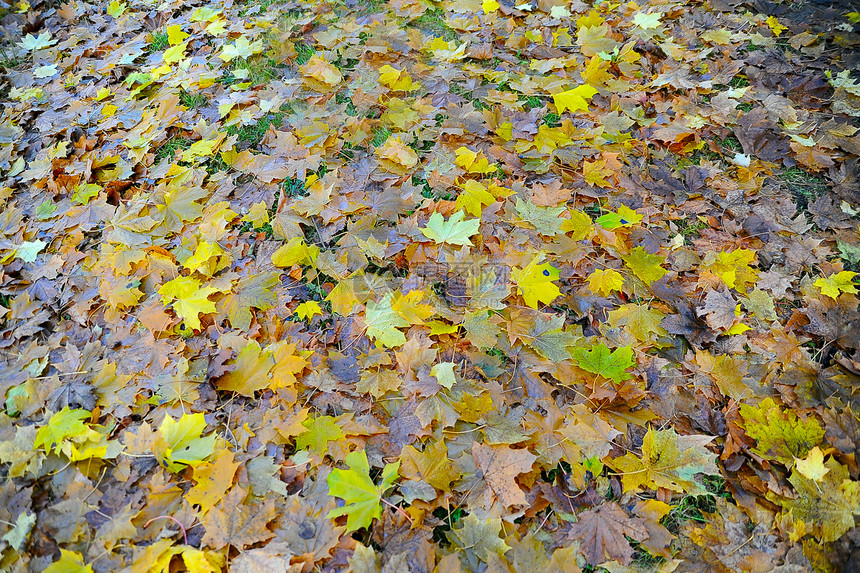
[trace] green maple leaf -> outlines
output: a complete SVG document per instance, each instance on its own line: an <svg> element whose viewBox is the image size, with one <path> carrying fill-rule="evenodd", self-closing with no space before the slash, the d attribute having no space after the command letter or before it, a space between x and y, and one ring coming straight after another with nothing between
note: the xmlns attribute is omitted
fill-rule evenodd
<svg viewBox="0 0 860 573"><path fill-rule="evenodd" d="M630 346L619 347L615 351L611 351L605 344L601 343L593 346L590 351L583 348L574 348L571 353L576 361L578 366L582 369L619 383L632 377L626 370L635 364L632 358L633 352Z"/></svg>
<svg viewBox="0 0 860 573"><path fill-rule="evenodd" d="M648 254L642 246L632 249L630 253L622 257L624 261L634 274L649 285L666 274L667 270L661 267L662 263L666 261L664 256Z"/></svg>
<svg viewBox="0 0 860 573"><path fill-rule="evenodd" d="M202 438L202 433L206 426L206 422L202 413L185 414L178 420L174 420L169 414L165 417L158 431L158 436L153 446L153 452L161 464L170 471L176 472L181 471L187 466L195 466L204 462L214 451L216 435L212 434Z"/></svg>
<svg viewBox="0 0 860 573"><path fill-rule="evenodd" d="M635 492L642 486L656 489L660 487L679 492L696 493L706 493L705 487L694 479L695 474L720 475L715 462L716 456L703 446L714 438L702 435L680 436L671 428L667 430L657 430L649 429L643 440L641 457L629 452L625 456L608 461L619 472L625 492Z"/></svg>
<svg viewBox="0 0 860 573"><path fill-rule="evenodd" d="M818 445L824 436L825 432L816 419L811 416L805 420L798 419L794 412L789 409L784 411L770 398L765 398L756 406L741 404L739 412L745 423L745 432L756 441L756 447L751 451L765 458L789 464L796 458L805 458L811 449Z"/></svg>
<svg viewBox="0 0 860 573"><path fill-rule="evenodd" d="M458 246L471 245L470 237L478 232L480 224L480 219L463 220L465 215L463 211L457 211L446 222L441 214L437 213L433 213L428 220L426 228L421 229L423 235L438 244L460 245Z"/></svg>
<svg viewBox="0 0 860 573"><path fill-rule="evenodd" d="M367 325L367 335L373 338L386 347L390 348L400 346L406 342L406 336L396 328L410 326L410 322L392 309L391 302L394 294L389 291L377 304L371 301L367 303L365 321Z"/></svg>
<svg viewBox="0 0 860 573"><path fill-rule="evenodd" d="M301 450L308 448L321 455L325 455L328 448L328 442L341 439L346 436L335 418L330 416L321 416L316 418L304 421L303 426L308 430L296 436L296 449Z"/></svg>
<svg viewBox="0 0 860 573"><path fill-rule="evenodd" d="M344 458L350 469L333 469L327 478L329 495L341 498L346 502L344 506L332 509L326 516L330 518L347 515L347 533L369 526L374 519L381 517L381 501L385 492L392 487L397 478L400 462L386 464L383 470L381 483L376 486L370 476L370 468L365 451L352 451Z"/></svg>

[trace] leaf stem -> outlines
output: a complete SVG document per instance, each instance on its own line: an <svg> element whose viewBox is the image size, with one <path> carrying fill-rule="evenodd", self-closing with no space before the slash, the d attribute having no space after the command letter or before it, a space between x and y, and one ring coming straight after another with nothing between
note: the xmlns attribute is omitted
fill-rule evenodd
<svg viewBox="0 0 860 573"><path fill-rule="evenodd" d="M169 519L175 522L181 529L183 536L185 545L188 545L188 541L186 528L179 520L174 517L167 515L160 515L153 518L146 522L143 526L145 528L154 521L161 519Z"/></svg>
<svg viewBox="0 0 860 573"><path fill-rule="evenodd" d="M400 507L391 503L384 498L380 498L380 501L392 508L402 515L409 521L410 525L413 525L414 523L413 519Z"/></svg>

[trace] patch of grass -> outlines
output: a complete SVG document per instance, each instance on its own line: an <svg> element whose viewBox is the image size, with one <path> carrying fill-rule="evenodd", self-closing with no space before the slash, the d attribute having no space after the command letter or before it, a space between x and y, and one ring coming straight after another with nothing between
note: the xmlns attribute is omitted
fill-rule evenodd
<svg viewBox="0 0 860 573"><path fill-rule="evenodd" d="M541 122L551 128L561 127L561 121L559 115L555 113L548 113L542 118Z"/></svg>
<svg viewBox="0 0 860 573"><path fill-rule="evenodd" d="M453 509L449 506L448 508L441 507L437 508L433 511L433 516L444 522L433 529L433 541L444 547L449 546L450 542L446 534L451 530L453 525L469 514L462 508L458 507Z"/></svg>
<svg viewBox="0 0 860 573"><path fill-rule="evenodd" d="M169 38L167 32L156 32L151 35L148 45L147 43L147 50L151 53L159 52L165 50L169 47Z"/></svg>
<svg viewBox="0 0 860 573"><path fill-rule="evenodd" d="M708 227L708 223L699 219L694 217L687 218L674 222L678 228L678 232L683 236L687 245L691 245L693 239L701 237L700 231Z"/></svg>
<svg viewBox="0 0 860 573"><path fill-rule="evenodd" d="M632 558L632 562L634 566L642 570L651 570L665 562L665 558L653 555L641 546L641 543L634 540L628 537L629 542L634 551Z"/></svg>
<svg viewBox="0 0 860 573"><path fill-rule="evenodd" d="M721 149L735 153L742 152L743 148L736 136L732 135L728 135L724 138L720 138L719 136L714 136L714 140Z"/></svg>
<svg viewBox="0 0 860 573"><path fill-rule="evenodd" d="M294 46L296 53L296 64L299 66L304 65L314 55L315 51L311 46L303 42L297 42Z"/></svg>
<svg viewBox="0 0 860 573"><path fill-rule="evenodd" d="M799 167L795 166L784 170L779 177L785 184L791 194L793 199L799 210L806 211L810 202L814 202L817 198L828 190L827 180L823 177L806 171Z"/></svg>
<svg viewBox="0 0 860 573"><path fill-rule="evenodd" d="M741 88L746 87L750 85L748 78L744 75L739 74L734 76L729 82L729 86L733 88Z"/></svg>
<svg viewBox="0 0 860 573"><path fill-rule="evenodd" d="M25 57L22 55L17 55L13 52L9 52L4 48L0 48L0 68L8 70L16 67L25 61Z"/></svg>
<svg viewBox="0 0 860 573"><path fill-rule="evenodd" d="M544 103L539 96L520 96L519 101L523 102L523 107L526 112L536 109L542 108L544 105Z"/></svg>
<svg viewBox="0 0 860 573"><path fill-rule="evenodd" d="M720 476L712 476L706 475L703 479L707 494L701 495L687 495L682 498L661 521L661 524L674 534L677 534L683 522L692 521L703 524L707 521L706 514L712 514L717 512L716 498L720 497L733 502L732 494L725 488L725 480Z"/></svg>
<svg viewBox="0 0 860 573"><path fill-rule="evenodd" d="M451 41L457 39L458 34L447 25L444 13L441 9L429 9L418 18L412 21L409 25L420 29L435 36L440 36L446 41Z"/></svg>
<svg viewBox="0 0 860 573"><path fill-rule="evenodd" d="M745 113L747 113L753 109L754 105L750 102L742 102L742 103L737 104L736 109L743 111Z"/></svg>
<svg viewBox="0 0 860 573"><path fill-rule="evenodd" d="M372 137L371 142L372 147L379 147L384 144L387 139L391 136L391 132L388 128L384 127L375 131Z"/></svg>
<svg viewBox="0 0 860 573"><path fill-rule="evenodd" d="M169 160L173 158L178 150L183 150L187 149L191 146L192 142L189 138L181 137L171 137L166 142L156 149L154 153L157 163L165 159Z"/></svg>
<svg viewBox="0 0 860 573"><path fill-rule="evenodd" d="M180 91L179 97L181 105L190 109L198 109L204 107L209 103L209 97L202 93L195 93L189 92L184 89Z"/></svg>
<svg viewBox="0 0 860 573"><path fill-rule="evenodd" d="M255 124L241 127L231 126L226 129L228 135L237 135L240 142L244 142L251 148L256 147L264 137L270 126L279 127L283 124L284 112L271 113L264 117L259 119Z"/></svg>

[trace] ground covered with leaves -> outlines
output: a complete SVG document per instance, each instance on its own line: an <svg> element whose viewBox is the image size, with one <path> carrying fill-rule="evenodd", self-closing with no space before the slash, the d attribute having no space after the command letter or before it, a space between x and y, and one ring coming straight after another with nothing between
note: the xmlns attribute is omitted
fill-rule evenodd
<svg viewBox="0 0 860 573"><path fill-rule="evenodd" d="M857 14L848 7L732 0L626 3L574 0L426 2L125 0L34 4L0 2L0 536L0 570L12 572L395 572L854 571L858 570L860 325L857 273L860 268L860 98Z"/></svg>

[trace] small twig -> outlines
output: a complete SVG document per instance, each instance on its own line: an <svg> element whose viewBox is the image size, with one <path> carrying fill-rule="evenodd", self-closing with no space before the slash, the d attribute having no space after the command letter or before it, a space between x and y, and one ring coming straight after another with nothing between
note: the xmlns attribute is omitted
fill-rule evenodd
<svg viewBox="0 0 860 573"><path fill-rule="evenodd" d="M175 522L181 529L183 536L185 545L188 545L188 541L186 529L182 523L177 519L171 516L165 515L161 515L153 518L146 522L143 526L145 528L151 523L156 520L161 519L169 519Z"/></svg>
<svg viewBox="0 0 860 573"><path fill-rule="evenodd" d="M411 526L414 523L413 519L401 508L391 503L383 498L379 498L383 503L394 509L408 520Z"/></svg>

